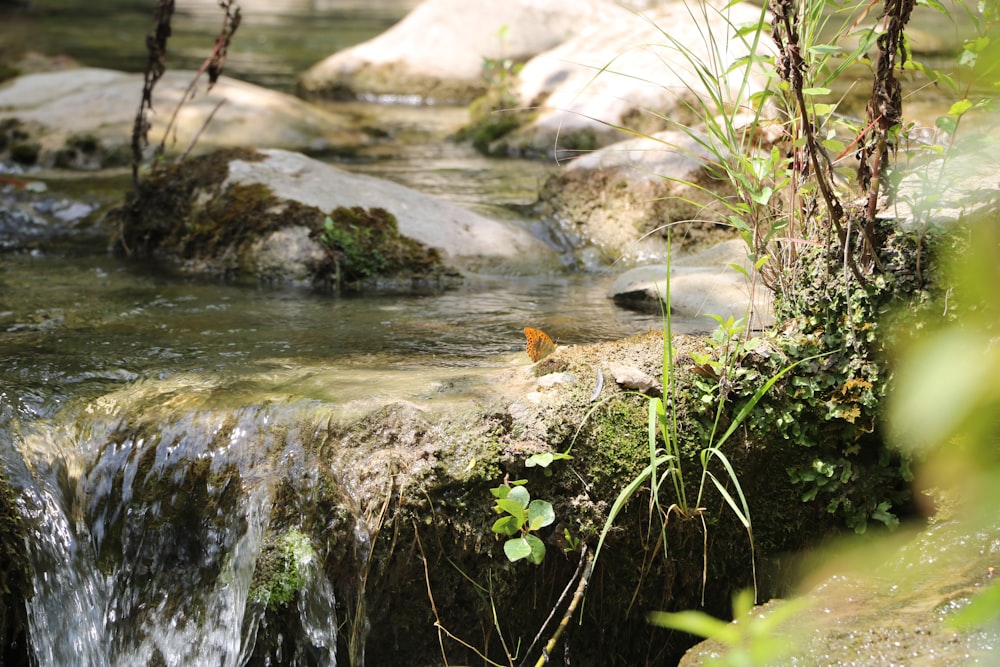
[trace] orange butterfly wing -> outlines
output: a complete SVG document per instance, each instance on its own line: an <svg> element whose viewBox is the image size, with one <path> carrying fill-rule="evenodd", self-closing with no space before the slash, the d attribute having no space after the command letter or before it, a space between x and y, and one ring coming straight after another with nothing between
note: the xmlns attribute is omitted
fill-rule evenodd
<svg viewBox="0 0 1000 667"><path fill-rule="evenodd" d="M526 352L534 363L556 351L556 345L549 336L540 330L529 327L524 327L524 333L527 339Z"/></svg>

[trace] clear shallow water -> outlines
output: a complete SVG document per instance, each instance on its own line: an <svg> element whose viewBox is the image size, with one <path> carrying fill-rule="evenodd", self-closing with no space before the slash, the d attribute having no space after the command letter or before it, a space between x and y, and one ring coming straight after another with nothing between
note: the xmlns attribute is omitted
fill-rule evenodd
<svg viewBox="0 0 1000 667"><path fill-rule="evenodd" d="M657 318L616 309L605 294L612 276L473 277L464 288L421 296L336 297L303 289L255 288L167 276L108 256L100 247L63 255L5 255L0 267L0 383L7 398L31 414L48 415L72 397L87 399L134 381L190 373L226 378L274 373L273 382L280 385L279 373L291 366L354 369L340 380L349 384L365 381L363 369L415 374L415 382L428 381L421 368L434 377L468 368L529 362L523 354L523 326L542 327L561 344L577 344L623 337L660 326Z"/></svg>

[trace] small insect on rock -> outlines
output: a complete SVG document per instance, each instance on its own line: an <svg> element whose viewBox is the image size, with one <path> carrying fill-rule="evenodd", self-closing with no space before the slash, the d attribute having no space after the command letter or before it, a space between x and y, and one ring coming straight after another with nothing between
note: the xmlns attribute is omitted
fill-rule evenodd
<svg viewBox="0 0 1000 667"><path fill-rule="evenodd" d="M533 362L541 360L555 351L556 345L550 337L541 330L528 327L524 327L524 333L527 339L526 352Z"/></svg>

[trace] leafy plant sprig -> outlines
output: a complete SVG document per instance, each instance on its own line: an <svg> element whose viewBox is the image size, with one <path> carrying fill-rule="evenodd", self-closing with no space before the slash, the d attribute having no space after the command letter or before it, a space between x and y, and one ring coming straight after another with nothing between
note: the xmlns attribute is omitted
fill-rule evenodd
<svg viewBox="0 0 1000 667"><path fill-rule="evenodd" d="M532 499L526 486L527 480L515 480L490 489L495 499L494 511L504 515L493 523L492 530L499 535L506 535L510 537L504 544L504 553L512 563L525 558L536 565L543 563L546 551L545 543L533 533L555 522L554 508L548 501Z"/></svg>

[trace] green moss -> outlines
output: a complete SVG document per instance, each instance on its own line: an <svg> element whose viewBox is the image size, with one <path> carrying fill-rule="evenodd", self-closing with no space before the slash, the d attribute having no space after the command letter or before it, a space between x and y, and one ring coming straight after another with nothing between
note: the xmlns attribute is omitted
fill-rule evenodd
<svg viewBox="0 0 1000 667"><path fill-rule="evenodd" d="M535 117L536 113L515 108L517 103L494 88L475 101L469 107L470 122L455 134L456 141L469 141L480 153L491 155L491 146L494 142L518 128L527 124Z"/></svg>
<svg viewBox="0 0 1000 667"><path fill-rule="evenodd" d="M413 272L425 274L432 271L441 262L438 252L400 234L395 216L383 208L338 207L325 218L324 226L316 235L328 252L328 263L324 268L331 280L339 284L355 285L366 279L381 276Z"/></svg>
<svg viewBox="0 0 1000 667"><path fill-rule="evenodd" d="M56 152L54 158L54 165L58 168L77 168L91 166L87 163L94 162L93 166L99 166L103 164L101 142L95 135L88 134L70 136L66 141L64 147Z"/></svg>
<svg viewBox="0 0 1000 667"><path fill-rule="evenodd" d="M293 527L282 535L272 535L262 548L255 571L250 598L262 603L272 612L292 604L295 600L298 592L306 588L314 575L317 555L309 537Z"/></svg>

